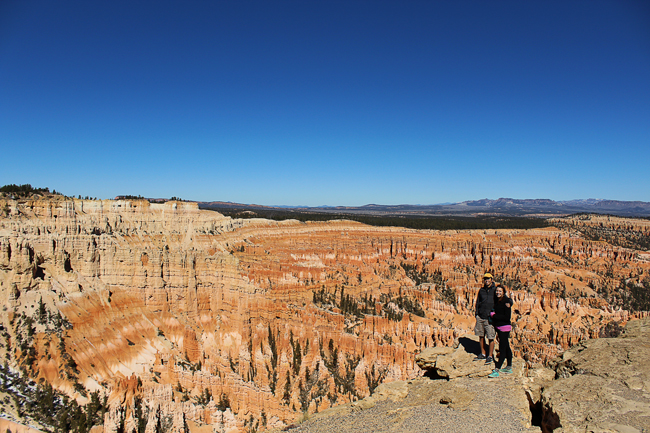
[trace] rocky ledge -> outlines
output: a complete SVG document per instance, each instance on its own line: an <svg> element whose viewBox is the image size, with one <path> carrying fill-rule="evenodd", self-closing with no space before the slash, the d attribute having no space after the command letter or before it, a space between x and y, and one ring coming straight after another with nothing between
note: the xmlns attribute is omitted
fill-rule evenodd
<svg viewBox="0 0 650 433"><path fill-rule="evenodd" d="M328 409L286 430L294 432L370 432L377 433L400 432L453 432L478 431L566 433L579 432L606 432L647 433L650 429L650 319L630 321L621 337L589 340L575 346L551 363L549 368L532 366L522 359L514 359L513 374L502 374L499 378L487 379L492 367L474 359L479 344L473 336L461 337L453 347L426 349L416 357L417 364L427 372L426 377L408 381L398 381L380 385L372 395L360 401Z"/></svg>
<svg viewBox="0 0 650 433"><path fill-rule="evenodd" d="M543 414L542 427L544 431L563 432L606 432L645 433L650 432L650 319L632 321L628 323L621 338L605 338L585 341L573 347L552 363L557 378L543 388L540 405Z"/></svg>

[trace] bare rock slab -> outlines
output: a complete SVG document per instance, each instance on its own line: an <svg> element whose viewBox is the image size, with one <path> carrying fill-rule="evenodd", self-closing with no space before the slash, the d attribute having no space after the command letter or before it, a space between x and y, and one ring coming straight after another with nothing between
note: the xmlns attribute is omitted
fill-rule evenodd
<svg viewBox="0 0 650 433"><path fill-rule="evenodd" d="M554 364L557 377L542 393L543 416L542 425L543 430L556 433L581 432L587 431L644 433L650 431L650 318L630 322L621 338L605 338L594 340L588 340L569 349Z"/></svg>

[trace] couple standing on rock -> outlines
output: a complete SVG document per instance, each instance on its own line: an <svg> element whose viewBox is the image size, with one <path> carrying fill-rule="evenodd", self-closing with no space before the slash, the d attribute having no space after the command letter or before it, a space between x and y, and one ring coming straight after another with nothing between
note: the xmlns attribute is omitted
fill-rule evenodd
<svg viewBox="0 0 650 433"><path fill-rule="evenodd" d="M493 363L493 356L495 333L499 341L499 358L492 373L488 377L492 378L499 377L499 372L506 373L512 373L512 352L509 344L511 309L514 301L506 296L504 287L494 284L493 277L490 273L486 273L483 278L483 285L477 295L475 308L476 320L475 333L479 338L481 354L476 357L474 361L485 360L486 365ZM506 361L506 367L502 369L503 362Z"/></svg>

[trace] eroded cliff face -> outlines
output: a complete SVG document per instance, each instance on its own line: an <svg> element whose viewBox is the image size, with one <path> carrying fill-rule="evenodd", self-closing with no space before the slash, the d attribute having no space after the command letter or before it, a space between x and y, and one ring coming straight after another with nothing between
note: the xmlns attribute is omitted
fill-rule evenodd
<svg viewBox="0 0 650 433"><path fill-rule="evenodd" d="M473 305L483 272L490 271L508 287L515 302L513 341L515 354L534 363L549 360L570 346L598 335L609 322L626 323L632 315L626 310L612 307L600 294L614 293L622 280L640 281L650 274L650 255L598 241L587 240L569 229L443 231L439 232L367 226L349 221L302 223L294 221L234 220L210 211L200 211L194 203L172 202L153 204L143 201L89 201L59 198L0 202L7 215L0 219L0 303L3 309L3 352L36 380L41 378L83 402L85 390L108 394L111 408L104 416L104 431L117 431L123 418L128 432L135 424L133 397L141 398L148 412L148 430L153 432L162 417L168 430L181 431L209 424L214 431L237 431L282 426L293 421L303 412L313 412L366 396L381 382L422 376L413 356L426 347L452 345L454 338L472 331Z"/></svg>

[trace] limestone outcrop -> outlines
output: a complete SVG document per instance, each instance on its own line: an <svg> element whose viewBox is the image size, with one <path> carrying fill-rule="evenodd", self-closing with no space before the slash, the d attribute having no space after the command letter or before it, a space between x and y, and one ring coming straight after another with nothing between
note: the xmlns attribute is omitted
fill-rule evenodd
<svg viewBox="0 0 650 433"><path fill-rule="evenodd" d="M587 431L610 432L646 432L650 427L650 319L629 321L621 338L606 338L585 341L564 352L562 356L552 363L557 379L544 388L541 397L543 413L542 426L545 432L582 432Z"/></svg>
<svg viewBox="0 0 650 433"><path fill-rule="evenodd" d="M468 336L463 338L467 343L464 345L454 345L457 347L441 347L427 348L416 356L416 364L423 370L428 372L433 378L449 380L460 377L486 377L492 370L493 365L487 365L483 362L477 362L473 360L480 352L477 339ZM468 351L466 347L470 341L476 350L473 352Z"/></svg>
<svg viewBox="0 0 650 433"><path fill-rule="evenodd" d="M523 431L540 432L539 420L530 404L531 389L541 389L553 380L554 372L544 367L530 369L522 359L514 358L512 374L504 374L496 379L487 379L487 374L492 371L493 365L487 365L482 361L473 361L478 349L478 340L472 336L463 336L456 347L429 348L416 356L416 363L427 372L427 376L405 381L396 381L379 386L372 395L359 401L331 408L312 416L306 423L288 431L301 431L318 432L335 431L350 432L359 430L358 426L368 422L369 417L377 419L368 430L383 433L406 431L448 432L475 431Z"/></svg>
<svg viewBox="0 0 650 433"><path fill-rule="evenodd" d="M607 328L648 314L613 307L602 293L614 294L623 280L626 284L642 281L650 275L650 261L643 253L600 241L586 239L570 229L421 231L390 227L372 227L348 221L305 223L294 221L234 220L185 202L150 203L142 200L83 200L54 198L0 201L4 213L0 220L0 306L3 310L0 354L36 381L42 380L84 404L93 390L107 396L111 409L104 414L104 431L116 432L122 417L133 426L135 399L142 399L149 418L148 429L154 429L158 412L175 432L209 425L217 432L283 427L303 415L365 398L382 383L414 379L425 374L415 361L415 355L430 348L451 346L474 328L473 305L483 272L490 270L505 285L514 301L512 340L514 353L535 367L555 358L572 345L598 337ZM443 368L452 377L453 368Z"/></svg>
<svg viewBox="0 0 650 433"><path fill-rule="evenodd" d="M306 423L289 431L324 432L335 426L342 432L355 431L352 426L369 422L366 413L381 405L382 409L371 413L376 419L372 429L379 433L401 431L464 431L464 427L486 431L535 431L561 433L594 432L645 433L650 425L650 319L629 321L621 337L588 340L570 348L546 367L533 368L522 359L513 359L513 374L503 374L498 378L488 380L485 376L493 367L473 360L476 340L471 336L463 337L457 347L428 348L416 356L416 363L435 379L420 378L383 384L370 396L359 401L329 409L312 417ZM445 415L430 419L421 415L440 405L449 408ZM520 419L521 423L507 428L499 423L512 418ZM454 426L444 425L449 419L453 420ZM485 410L490 403L494 403L494 409ZM463 425L469 418L471 425ZM470 411L471 417L462 414ZM505 412L506 417L498 417Z"/></svg>

